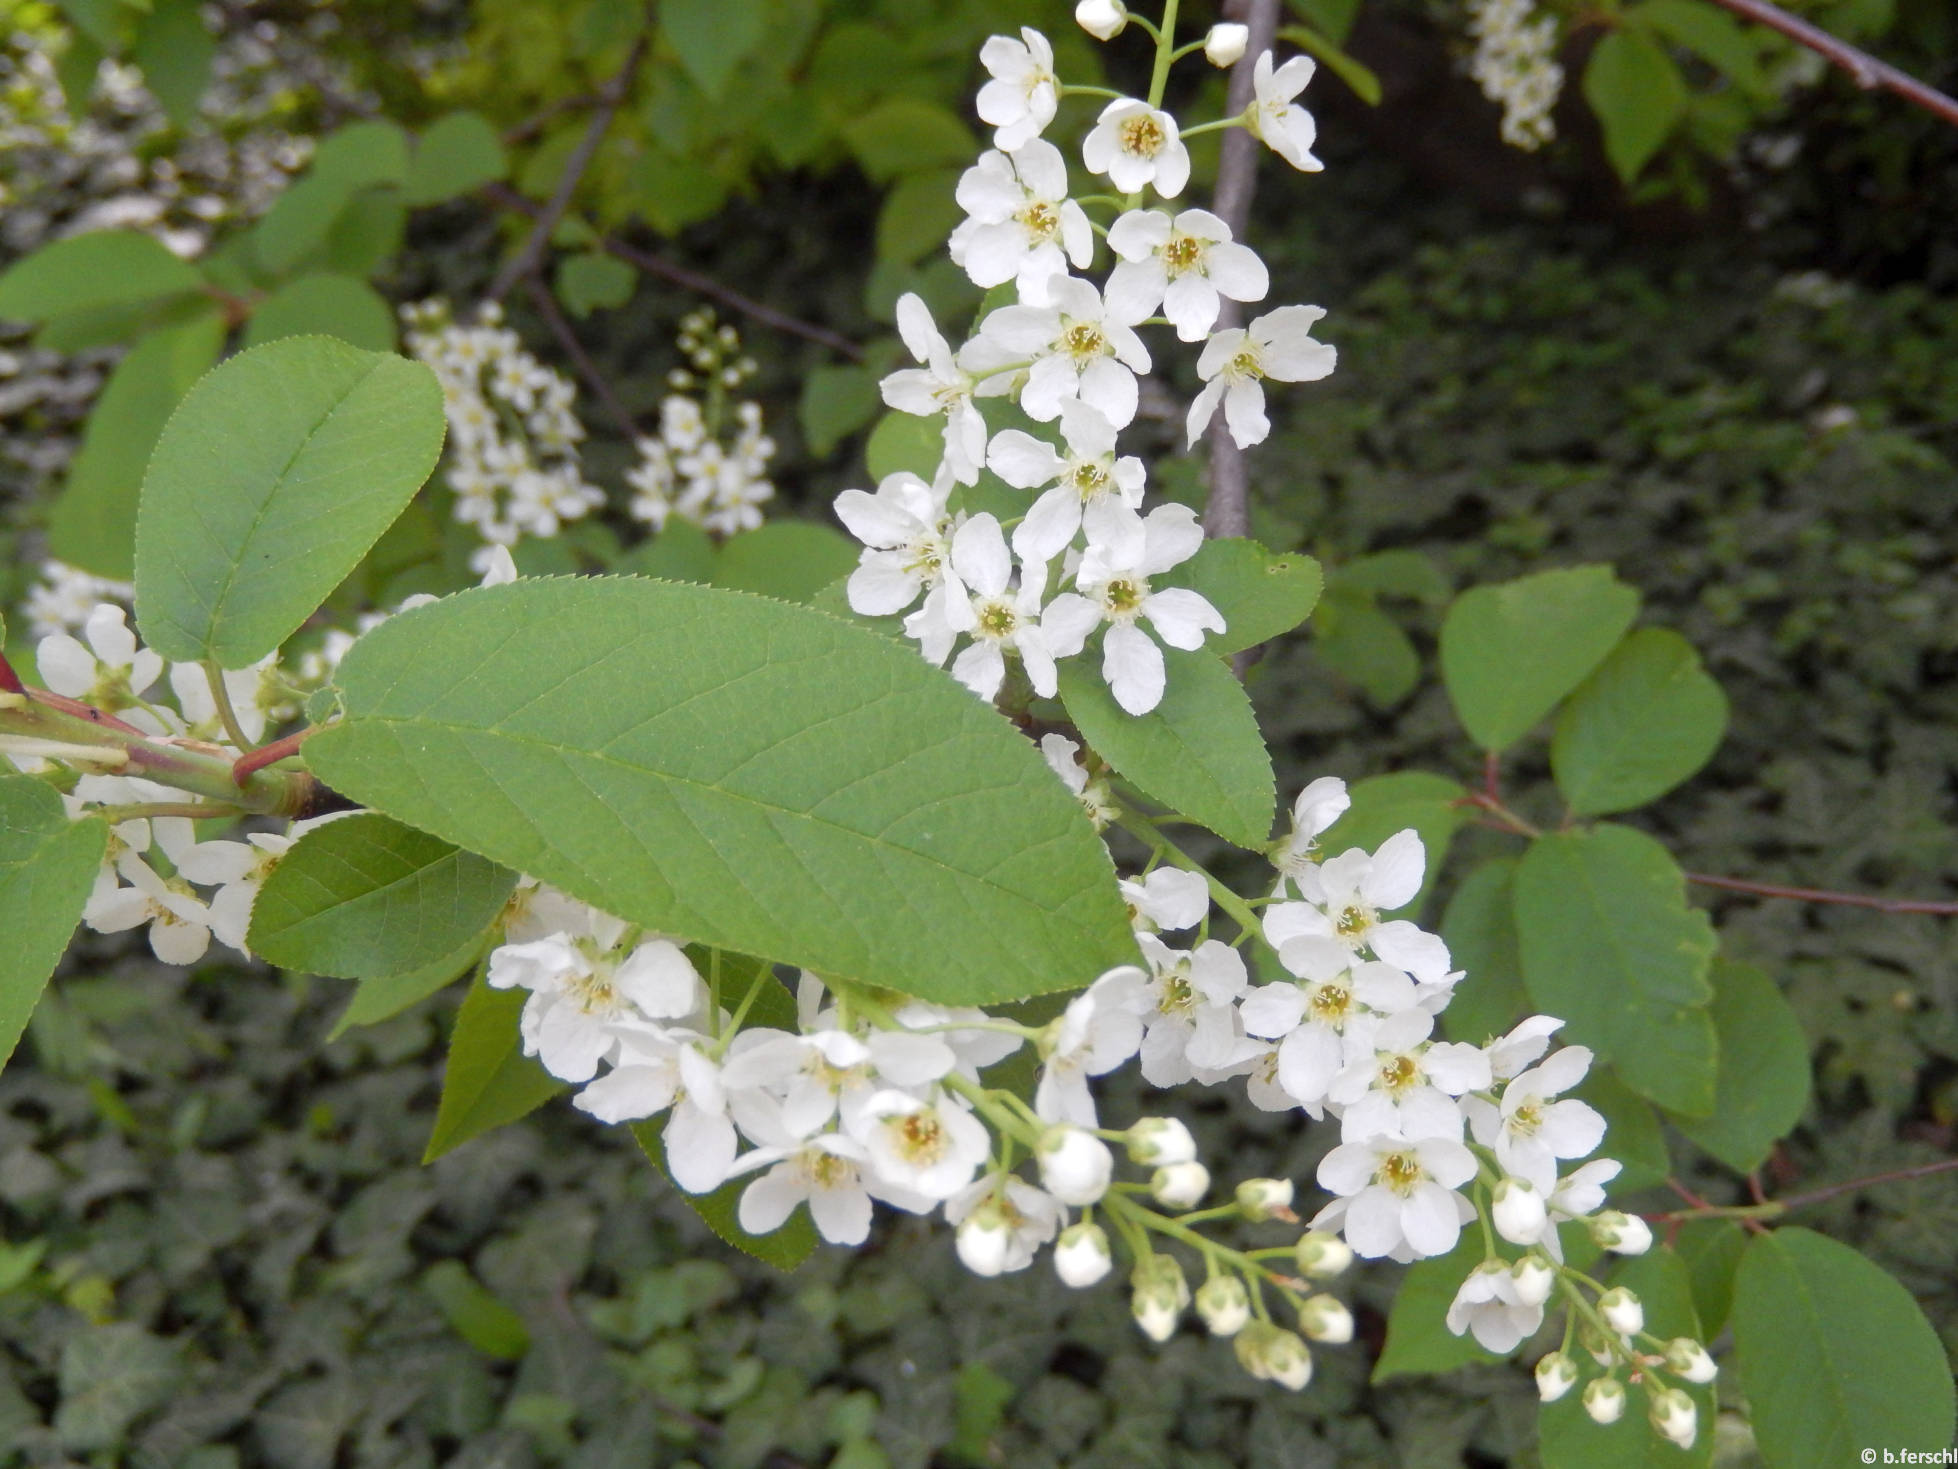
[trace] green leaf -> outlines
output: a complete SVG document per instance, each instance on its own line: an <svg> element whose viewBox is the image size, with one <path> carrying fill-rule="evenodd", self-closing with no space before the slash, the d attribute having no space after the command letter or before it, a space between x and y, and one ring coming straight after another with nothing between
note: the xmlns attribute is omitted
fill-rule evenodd
<svg viewBox="0 0 1958 1469"><path fill-rule="evenodd" d="M712 585L805 603L839 577L847 576L857 563L860 546L830 527L810 521L772 520L755 529L731 537L721 547L710 579Z"/></svg>
<svg viewBox="0 0 1958 1469"><path fill-rule="evenodd" d="M1096 650L1059 664L1059 691L1062 702L1088 745L1146 796L1199 823L1238 847L1261 849L1270 837L1276 778L1250 700L1225 663L1207 651L1165 651L1167 686L1160 704L1146 715L1133 716L1118 706L1101 674Z"/></svg>
<svg viewBox="0 0 1958 1469"><path fill-rule="evenodd" d="M1719 685L1705 672L1693 646L1670 629L1644 628L1629 633L1565 703L1557 720L1551 748L1552 767L1558 785L1576 816L1618 813L1651 802L1696 773L1711 758L1725 731L1728 703Z"/></svg>
<svg viewBox="0 0 1958 1469"><path fill-rule="evenodd" d="M338 129L321 142L313 157L309 177L331 182L350 192L379 185L401 185L409 173L408 136L402 128L385 118L351 123Z"/></svg>
<svg viewBox="0 0 1958 1469"><path fill-rule="evenodd" d="M38 249L0 274L0 320L39 323L60 317L143 304L199 291L202 282L198 272L149 235L128 231L97 231L62 239Z"/></svg>
<svg viewBox="0 0 1958 1469"><path fill-rule="evenodd" d="M59 8L75 27L101 50L113 54L119 53L123 37L123 23L128 17L128 8L119 0L57 0Z"/></svg>
<svg viewBox="0 0 1958 1469"><path fill-rule="evenodd" d="M1343 44L1351 30L1359 10L1359 0L1289 0L1291 10L1320 32Z"/></svg>
<svg viewBox="0 0 1958 1469"><path fill-rule="evenodd" d="M354 994L327 1037L331 1042L355 1027L380 1024L400 1014L464 976L480 961L497 931L492 929L475 935L441 958L409 971L358 980Z"/></svg>
<svg viewBox="0 0 1958 1469"><path fill-rule="evenodd" d="M55 1433L64 1448L79 1452L108 1449L120 1443L135 1420L167 1403L185 1378L179 1346L127 1322L84 1326L69 1337L62 1350L59 1371L60 1403L54 1418Z"/></svg>
<svg viewBox="0 0 1958 1469"><path fill-rule="evenodd" d="M1707 975L1717 944L1707 916L1686 903L1683 873L1665 849L1646 835L1619 825L1601 824L1592 829L1552 833L1533 841L1515 876L1515 901L1523 974L1533 1002L1544 1012L1566 1019L1565 1039L1590 1045L1637 1093L1677 1111L1703 1117L1715 1104L1716 1044L1712 1022L1704 1007L1713 994Z"/></svg>
<svg viewBox="0 0 1958 1469"><path fill-rule="evenodd" d="M1311 26L1298 25L1281 28L1277 33L1279 38L1290 40L1323 64L1343 81L1353 93L1370 106L1378 106L1383 96L1382 86L1376 74L1327 35Z"/></svg>
<svg viewBox="0 0 1958 1469"><path fill-rule="evenodd" d="M507 176L508 162L496 128L478 112L457 110L438 119L420 134L401 188L404 202L417 208L450 200Z"/></svg>
<svg viewBox="0 0 1958 1469"><path fill-rule="evenodd" d="M303 753L316 774L349 797L560 887L625 920L690 939L950 1003L988 1003L1078 986L1135 952L1105 849L1032 745L991 709L891 639L806 608L717 589L628 578L532 580L465 592L396 617L362 638L339 667L345 720L308 740Z"/></svg>
<svg viewBox="0 0 1958 1469"><path fill-rule="evenodd" d="M1715 1158L1741 1173L1751 1172L1765 1161L1777 1141L1791 1132L1807 1108L1811 1084L1810 1047L1798 1017L1774 980L1754 966L1716 959L1712 972L1714 991L1711 1013L1718 1040L1719 1067L1714 1105L1708 1117L1671 1119L1681 1132Z"/></svg>
<svg viewBox="0 0 1958 1469"><path fill-rule="evenodd" d="M106 824L98 820L71 821L55 789L31 776L11 774L0 776L0 933L7 937L0 955L0 1067L10 1058L52 972L67 947L102 862L108 837Z"/></svg>
<svg viewBox="0 0 1958 1469"><path fill-rule="evenodd" d="M1471 738L1484 750L1500 751L1521 738L1604 659L1637 615L1638 592L1617 582L1609 567L1589 566L1541 573L1500 585L1472 588L1455 599L1440 629L1440 659L1444 680L1458 717Z"/></svg>
<svg viewBox="0 0 1958 1469"><path fill-rule="evenodd" d="M556 271L556 293L573 316L583 319L596 309L612 309L624 305L631 299L639 277L633 267L609 255L596 251L564 257Z"/></svg>
<svg viewBox="0 0 1958 1469"><path fill-rule="evenodd" d="M1381 709L1393 708L1411 694L1420 681L1420 657L1407 634L1393 617L1377 608L1370 596L1351 595L1336 582L1316 605L1313 615L1315 653L1333 673L1357 686L1370 704Z"/></svg>
<svg viewBox="0 0 1958 1469"><path fill-rule="evenodd" d="M635 547L626 559L625 568L644 576L706 584L712 579L716 562L716 549L705 531L691 522L671 516L660 532Z"/></svg>
<svg viewBox="0 0 1958 1469"><path fill-rule="evenodd" d="M486 1287L458 1260L448 1259L431 1266L421 1277L420 1288L462 1338L483 1354L505 1361L518 1361L530 1350L530 1335L521 1317Z"/></svg>
<svg viewBox="0 0 1958 1469"><path fill-rule="evenodd" d="M866 443L865 458L870 479L875 483L896 472L907 471L930 483L934 478L943 457L944 447L943 428L939 420L892 411L879 418Z"/></svg>
<svg viewBox="0 0 1958 1469"><path fill-rule="evenodd" d="M1446 1314L1465 1278L1485 1258L1482 1235L1472 1228L1464 1231L1456 1247L1449 1254L1418 1260L1403 1271L1388 1317L1385 1344L1369 1378L1376 1384L1398 1376L1427 1376L1451 1371L1472 1363L1492 1363L1502 1359L1482 1348L1470 1334L1457 1336L1446 1327Z"/></svg>
<svg viewBox="0 0 1958 1469"><path fill-rule="evenodd" d="M1641 172L1685 114L1689 94L1682 75L1664 49L1648 37L1626 29L1608 31L1592 51L1583 76L1582 91L1603 128L1606 155L1621 179L1628 184Z"/></svg>
<svg viewBox="0 0 1958 1469"><path fill-rule="evenodd" d="M365 278L382 269L402 249L408 212L397 189L386 187L357 191L331 222L318 260L325 269L345 275Z"/></svg>
<svg viewBox="0 0 1958 1469"><path fill-rule="evenodd" d="M193 383L217 361L226 334L222 314L213 311L182 325L153 333L137 344L115 368L89 416L82 443L71 464L65 487L49 509L48 546L53 557L97 575L127 582L134 576L135 522L144 470L165 424Z"/></svg>
<svg viewBox="0 0 1958 1469"><path fill-rule="evenodd" d="M1333 855L1357 846L1371 851L1400 830L1412 828L1421 836L1426 856L1426 868L1420 893L1403 911L1411 918L1421 912L1455 834L1468 821L1469 811L1457 804L1466 793L1458 783L1418 770L1366 778L1349 786L1350 808L1320 838L1320 850Z"/></svg>
<svg viewBox="0 0 1958 1469"><path fill-rule="evenodd" d="M520 1052L519 1020L527 995L526 991L492 989L478 976L459 1009L446 1060L437 1117L421 1161L429 1163L482 1134L519 1120L568 1087Z"/></svg>
<svg viewBox="0 0 1958 1469"><path fill-rule="evenodd" d="M1269 641L1299 626L1310 616L1321 591L1322 576L1318 562L1301 552L1277 556L1254 540L1243 538L1207 539L1194 557L1182 567L1179 579L1206 597L1225 616L1227 631L1206 640L1206 651L1225 656Z"/></svg>
<svg viewBox="0 0 1958 1469"><path fill-rule="evenodd" d="M1761 69L1758 33L1751 34L1732 15L1703 0L1646 0L1625 12L1626 23L1656 30L1664 37L1694 53L1750 93L1762 98L1771 95L1773 89Z"/></svg>
<svg viewBox="0 0 1958 1469"><path fill-rule="evenodd" d="M840 130L860 166L873 181L883 183L903 174L965 165L980 149L967 124L942 104L911 97L895 97L844 123Z"/></svg>
<svg viewBox="0 0 1958 1469"><path fill-rule="evenodd" d="M280 967L344 978L364 979L403 974L446 960L495 922L515 885L515 873L381 814L366 811L326 823L305 832L266 877L253 908L248 943L255 954Z"/></svg>
<svg viewBox="0 0 1958 1469"><path fill-rule="evenodd" d="M689 1194L674 1185L675 1190L721 1240L783 1271L792 1271L812 1253L818 1244L818 1236L805 1207L794 1212L779 1229L765 1235L749 1234L738 1222L739 1196L754 1179L746 1176L734 1179L707 1194ZM628 1128L646 1156L671 1181L665 1159L660 1127L652 1122L631 1123Z"/></svg>
<svg viewBox="0 0 1958 1469"><path fill-rule="evenodd" d="M351 198L351 190L338 179L308 175L288 186L253 228L250 236L253 253L261 269L274 276L282 276L323 248L329 232Z"/></svg>
<svg viewBox="0 0 1958 1469"><path fill-rule="evenodd" d="M812 455L827 457L842 440L871 422L880 408L878 373L861 366L826 366L815 368L805 376L798 404L798 417Z"/></svg>
<svg viewBox="0 0 1958 1469"><path fill-rule="evenodd" d="M137 525L136 600L143 637L157 652L174 661L218 660L225 668L243 668L277 648L351 571L412 498L439 458L445 425L440 386L426 366L315 336L284 339L229 359L195 385L165 427L146 474Z"/></svg>
<svg viewBox="0 0 1958 1469"><path fill-rule="evenodd" d="M1605 1118L1610 1144L1608 1155L1624 1165L1611 1185L1615 1193L1631 1192L1661 1184L1673 1172L1665 1134L1656 1108L1629 1088L1611 1069L1593 1068L1573 1094L1597 1110Z"/></svg>
<svg viewBox="0 0 1958 1469"><path fill-rule="evenodd" d="M965 215L954 196L961 170L946 168L900 176L886 195L878 215L875 234L877 259L908 266L941 248L949 234Z"/></svg>
<svg viewBox="0 0 1958 1469"><path fill-rule="evenodd" d="M761 0L663 0L658 12L661 31L687 73L707 98L719 100L745 57L759 46L767 34L767 13Z"/></svg>
<svg viewBox="0 0 1958 1469"><path fill-rule="evenodd" d="M1444 910L1440 931L1454 965L1467 973L1439 1018L1449 1039L1478 1046L1508 1032L1526 1013L1527 998L1522 981L1514 916L1512 888L1516 859L1500 858L1482 862L1463 879Z"/></svg>
<svg viewBox="0 0 1958 1469"><path fill-rule="evenodd" d="M1725 1328L1730 1314L1738 1269L1749 1236L1739 1223L1731 1219L1703 1219L1687 1221L1680 1227L1675 1247L1689 1268L1696 1310L1707 1340L1716 1339Z"/></svg>
<svg viewBox="0 0 1958 1469"><path fill-rule="evenodd" d="M243 343L247 349L286 337L318 334L334 337L355 347L377 352L393 352L396 343L395 314L386 301L366 283L350 276L323 272L302 276L275 291L257 307L245 329Z"/></svg>
<svg viewBox="0 0 1958 1469"><path fill-rule="evenodd" d="M142 21L137 32L132 58L143 73L145 84L158 101L177 128L187 129L199 122L199 104L210 81L217 44L203 24L200 0L157 0L150 14Z"/></svg>
<svg viewBox="0 0 1958 1469"><path fill-rule="evenodd" d="M1874 1446L1930 1451L1948 1448L1954 1440L1954 1390L1951 1364L1935 1331L1905 1287L1854 1249L1805 1228L1785 1227L1754 1238L1748 1245L1737 1276L1732 1318L1741 1378L1762 1457L1772 1469L1819 1469L1861 1462L1858 1454Z"/></svg>

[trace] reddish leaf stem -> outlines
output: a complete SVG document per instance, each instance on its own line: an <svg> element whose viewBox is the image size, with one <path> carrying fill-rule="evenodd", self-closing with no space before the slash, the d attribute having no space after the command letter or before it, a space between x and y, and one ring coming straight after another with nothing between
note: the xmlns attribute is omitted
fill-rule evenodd
<svg viewBox="0 0 1958 1469"><path fill-rule="evenodd" d="M1958 101L1825 31L1764 0L1714 0L1718 4L1744 18L1777 31L1813 51L1850 75L1857 85L1865 90L1886 89L1945 121L1958 126Z"/></svg>
<svg viewBox="0 0 1958 1469"><path fill-rule="evenodd" d="M1958 915L1958 901L1905 899L1788 886L1689 872L1688 880L1699 885L1754 895L1873 909L1882 912L1900 914Z"/></svg>

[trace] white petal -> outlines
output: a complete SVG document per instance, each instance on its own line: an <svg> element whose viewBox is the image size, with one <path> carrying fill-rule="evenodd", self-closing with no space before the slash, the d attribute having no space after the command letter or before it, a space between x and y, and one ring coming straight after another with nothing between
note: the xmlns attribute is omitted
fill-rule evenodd
<svg viewBox="0 0 1958 1469"><path fill-rule="evenodd" d="M1223 617L1208 600L1195 591L1182 588L1169 588L1149 595L1142 612L1166 644L1180 649L1193 650L1201 646L1206 630L1220 633L1226 630Z"/></svg>
<svg viewBox="0 0 1958 1469"><path fill-rule="evenodd" d="M1148 713L1160 703L1166 684L1166 672L1161 651L1147 635L1133 625L1118 625L1110 628L1104 643L1103 676L1119 705L1132 716Z"/></svg>

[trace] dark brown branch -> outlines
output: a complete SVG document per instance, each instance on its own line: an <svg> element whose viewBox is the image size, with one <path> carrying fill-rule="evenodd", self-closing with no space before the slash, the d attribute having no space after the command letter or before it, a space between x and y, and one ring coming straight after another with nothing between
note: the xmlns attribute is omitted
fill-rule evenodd
<svg viewBox="0 0 1958 1469"><path fill-rule="evenodd" d="M650 48L650 32L642 28L621 68L601 89L599 102L580 141L566 161L553 194L534 219L534 225L516 255L505 264L485 294L485 301L500 301L516 283L535 272L556 229L560 223Z"/></svg>
<svg viewBox="0 0 1958 1469"><path fill-rule="evenodd" d="M501 140L506 147L520 145L541 134L550 123L567 112L578 111L601 104L602 93L591 92L558 99L544 107L530 117L512 126L501 135Z"/></svg>
<svg viewBox="0 0 1958 1469"><path fill-rule="evenodd" d="M1764 0L1714 0L1718 4L1744 18L1774 30L1817 53L1847 73L1865 90L1885 89L1952 124L1958 125L1958 101L1838 38Z"/></svg>
<svg viewBox="0 0 1958 1469"><path fill-rule="evenodd" d="M1958 916L1958 901L1903 899L1788 886L1688 872L1688 880L1699 885L1759 896L1791 899L1827 904L1865 908L1892 914L1925 914L1941 916Z"/></svg>
<svg viewBox="0 0 1958 1469"><path fill-rule="evenodd" d="M1843 1183L1776 1200L1785 1209L1792 1209L1815 1203L1882 1183L1906 1181L1947 1172L1958 1170L1958 1158L1948 1158L1936 1162L1851 1180Z"/></svg>
<svg viewBox="0 0 1958 1469"><path fill-rule="evenodd" d="M631 415L577 338L569 323L558 308L549 288L536 274L526 279L527 290L533 303L583 380L629 443L635 442L641 435Z"/></svg>

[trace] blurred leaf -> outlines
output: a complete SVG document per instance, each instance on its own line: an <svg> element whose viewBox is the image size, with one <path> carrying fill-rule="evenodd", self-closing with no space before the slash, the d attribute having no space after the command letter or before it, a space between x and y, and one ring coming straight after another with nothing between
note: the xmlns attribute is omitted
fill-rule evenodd
<svg viewBox="0 0 1958 1469"><path fill-rule="evenodd" d="M1449 1039L1478 1046L1504 1034L1525 1016L1528 1000L1522 981L1513 907L1512 888L1516 859L1502 858L1483 861L1462 879L1445 908L1440 930L1454 966L1466 971L1468 978L1456 987L1452 1000L1439 1018Z"/></svg>
<svg viewBox="0 0 1958 1469"><path fill-rule="evenodd" d="M1375 606L1371 599L1347 593L1336 583L1317 604L1312 615L1315 654L1335 675L1355 685L1375 708L1389 709L1406 699L1420 682L1421 660L1410 638L1395 619Z"/></svg>
<svg viewBox="0 0 1958 1469"><path fill-rule="evenodd" d="M197 271L147 234L122 230L103 230L72 236L47 244L0 272L0 320L33 323L199 292L203 281Z"/></svg>
<svg viewBox="0 0 1958 1469"><path fill-rule="evenodd" d="M242 346L249 348L286 337L318 334L333 337L363 350L391 353L396 345L395 314L386 301L363 281L345 275L317 273L302 276L279 288L257 306L245 328Z"/></svg>
<svg viewBox="0 0 1958 1469"><path fill-rule="evenodd" d="M1585 68L1581 89L1603 128L1606 155L1621 179L1628 184L1638 176L1685 114L1689 91L1677 67L1664 50L1647 36L1625 29L1610 30L1593 49Z"/></svg>
<svg viewBox="0 0 1958 1469"><path fill-rule="evenodd" d="M954 197L961 171L955 167L901 175L886 195L878 215L875 238L877 258L908 265L942 248L947 237L965 215Z"/></svg>
<svg viewBox="0 0 1958 1469"><path fill-rule="evenodd" d="M1792 1131L1807 1109L1811 1083L1810 1047L1800 1022L1775 981L1754 966L1716 958L1711 974L1714 990L1711 1012L1718 1040L1719 1068L1712 1114L1702 1118L1674 1117L1674 1126L1708 1153L1741 1174L1753 1171L1767 1159L1777 1141Z"/></svg>
<svg viewBox="0 0 1958 1469"><path fill-rule="evenodd" d="M870 423L882 406L878 386L879 374L869 368L854 366L825 366L812 369L804 378L797 413L811 453L819 458L827 457L841 441Z"/></svg>
<svg viewBox="0 0 1958 1469"><path fill-rule="evenodd" d="M867 440L865 458L870 480L875 483L894 473L907 471L930 483L935 476L944 452L943 427L939 419L889 411L880 416Z"/></svg>
<svg viewBox="0 0 1958 1469"><path fill-rule="evenodd" d="M761 0L663 0L657 11L661 30L687 72L708 98L719 100L742 62L766 37L769 17Z"/></svg>
<svg viewBox="0 0 1958 1469"><path fill-rule="evenodd" d="M689 1194L673 1185L675 1190L721 1240L785 1272L796 1269L816 1248L819 1238L805 1206L794 1211L781 1227L767 1235L754 1235L741 1228L738 1219L739 1198L754 1178L738 1177L707 1194ZM661 1126L651 1122L629 1123L629 1129L648 1159L672 1182L665 1160Z"/></svg>
<svg viewBox="0 0 1958 1469"><path fill-rule="evenodd" d="M1694 53L1754 97L1764 99L1774 95L1774 88L1761 69L1759 32L1749 33L1734 16L1703 0L1645 0L1623 12L1627 25L1652 28L1671 41Z"/></svg>
<svg viewBox="0 0 1958 1469"><path fill-rule="evenodd" d="M1731 1219L1688 1220L1680 1227L1675 1247L1690 1271L1696 1311L1708 1341L1716 1340L1725 1329L1731 1309L1738 1268L1749 1237L1742 1225Z"/></svg>
<svg viewBox="0 0 1958 1469"><path fill-rule="evenodd" d="M217 43L203 24L201 0L154 0L150 12L139 24L131 58L143 73L144 82L177 128L188 129L199 121L201 99L210 82Z"/></svg>
<svg viewBox="0 0 1958 1469"><path fill-rule="evenodd" d="M841 130L860 166L872 180L883 184L902 174L966 166L981 149L969 128L958 116L941 104L910 97L891 98L844 124Z"/></svg>
<svg viewBox="0 0 1958 1469"><path fill-rule="evenodd" d="M433 1264L421 1277L420 1287L460 1336L479 1351L498 1360L517 1361L530 1349L530 1335L519 1315L483 1286L459 1260L450 1259Z"/></svg>
<svg viewBox="0 0 1958 1469"><path fill-rule="evenodd" d="M79 1452L112 1448L121 1442L134 1421L166 1403L183 1380L184 1370L177 1344L149 1334L132 1322L85 1326L69 1338L61 1354L59 1374L60 1400L53 1422L56 1433L64 1448Z"/></svg>
<svg viewBox="0 0 1958 1469"><path fill-rule="evenodd" d="M1482 1348L1471 1335L1456 1335L1447 1329L1446 1314L1465 1278L1485 1257L1482 1236L1473 1229L1464 1232L1450 1254L1418 1260L1402 1271L1387 1322L1385 1344L1369 1379L1376 1384L1398 1376L1425 1376L1448 1372L1470 1363L1499 1361L1498 1357Z"/></svg>
<svg viewBox="0 0 1958 1469"><path fill-rule="evenodd" d="M482 957L496 931L489 929L461 943L452 952L411 971L358 980L355 991L327 1038L334 1041L353 1027L380 1024L398 1015L467 974Z"/></svg>
<svg viewBox="0 0 1958 1469"><path fill-rule="evenodd" d="M409 206L422 207L455 198L507 176L508 162L495 127L477 111L455 111L436 120L419 135L402 186L403 199Z"/></svg>
<svg viewBox="0 0 1958 1469"><path fill-rule="evenodd" d="M778 519L728 538L721 547L711 576L711 584L729 589L754 592L789 601L807 603L828 584L853 570L861 546L828 526L808 521Z"/></svg>
<svg viewBox="0 0 1958 1469"><path fill-rule="evenodd" d="M1666 1138L1657 1109L1633 1091L1608 1067L1594 1067L1572 1094L1593 1107L1606 1119L1610 1144L1608 1154L1624 1166L1611 1185L1615 1193L1631 1192L1661 1184L1673 1171Z"/></svg>
<svg viewBox="0 0 1958 1469"><path fill-rule="evenodd" d="M588 252L563 258L558 265L556 275L556 293L571 314L582 319L597 309L612 309L626 304L631 298L638 281L637 272L628 264L602 252Z"/></svg>
<svg viewBox="0 0 1958 1469"><path fill-rule="evenodd" d="M1277 38L1291 41L1320 62L1341 79L1353 93L1370 106L1378 106L1383 96L1380 80L1371 69L1347 52L1329 36L1310 26L1294 25L1279 28Z"/></svg>

